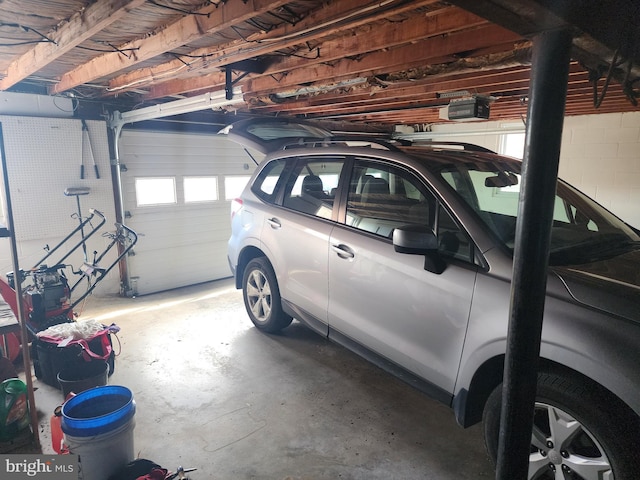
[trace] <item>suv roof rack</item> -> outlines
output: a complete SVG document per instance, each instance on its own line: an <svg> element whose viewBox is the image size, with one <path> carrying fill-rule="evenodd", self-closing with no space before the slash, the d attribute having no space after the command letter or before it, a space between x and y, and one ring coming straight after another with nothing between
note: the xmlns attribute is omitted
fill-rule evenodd
<svg viewBox="0 0 640 480"><path fill-rule="evenodd" d="M416 141L412 141L409 143L413 146L426 146L434 148L441 147L447 148L456 147L461 147L462 150L475 152L492 153L497 153L490 149L478 145L465 142L444 141L422 140L418 140Z"/></svg>
<svg viewBox="0 0 640 480"><path fill-rule="evenodd" d="M477 145L464 142L423 140L416 141L396 139L376 138L355 135L353 136L345 135L347 136L333 136L320 139L308 138L288 139L279 147L283 150L295 148L317 148L335 146L358 146L384 149L390 151L401 151L401 147L418 147L441 148L447 148L455 150L462 150L474 152L491 153L495 154L496 152L490 149Z"/></svg>
<svg viewBox="0 0 640 480"><path fill-rule="evenodd" d="M321 139L316 139L302 138L285 143L281 146L282 150L294 148L314 148L336 146L354 146L354 144L364 147L379 148L391 151L399 151L400 149L393 142L400 143L404 145L410 145L410 142L401 141L399 142L387 139L374 138L358 136L334 136Z"/></svg>

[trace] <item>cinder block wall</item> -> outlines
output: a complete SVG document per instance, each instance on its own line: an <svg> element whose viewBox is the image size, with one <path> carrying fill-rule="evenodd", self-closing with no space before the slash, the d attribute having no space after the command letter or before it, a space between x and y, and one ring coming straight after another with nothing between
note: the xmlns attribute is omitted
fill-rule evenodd
<svg viewBox="0 0 640 480"><path fill-rule="evenodd" d="M567 117L564 125L559 175L634 226L640 227L640 112Z"/></svg>

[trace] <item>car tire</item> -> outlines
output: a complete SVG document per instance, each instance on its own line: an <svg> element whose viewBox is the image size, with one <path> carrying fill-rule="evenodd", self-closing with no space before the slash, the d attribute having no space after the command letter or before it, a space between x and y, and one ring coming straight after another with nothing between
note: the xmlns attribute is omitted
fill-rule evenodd
<svg viewBox="0 0 640 480"><path fill-rule="evenodd" d="M598 385L577 376L551 373L539 373L538 381L528 480L551 480L559 478L556 473L564 472L563 478L570 480L592 480L604 478L612 480L630 480L638 478L639 455L637 445L639 421L637 417L618 399ZM490 395L484 409L483 420L485 446L495 464L497 458L502 390L501 384ZM590 464L589 469L584 468L585 464ZM598 464L600 468L594 468L594 464Z"/></svg>
<svg viewBox="0 0 640 480"><path fill-rule="evenodd" d="M242 287L245 307L250 319L257 328L268 333L275 333L287 327L292 321L292 317L284 313L282 308L281 299L277 282L273 269L265 257L259 257L250 261L244 270Z"/></svg>

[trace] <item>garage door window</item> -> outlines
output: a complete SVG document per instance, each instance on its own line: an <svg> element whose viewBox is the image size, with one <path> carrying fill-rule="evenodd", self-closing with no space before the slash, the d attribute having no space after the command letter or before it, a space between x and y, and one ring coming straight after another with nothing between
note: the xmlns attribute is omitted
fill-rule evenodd
<svg viewBox="0 0 640 480"><path fill-rule="evenodd" d="M218 200L218 178L214 176L212 177L186 177L183 179L184 195L184 199L185 203L205 202Z"/></svg>
<svg viewBox="0 0 640 480"><path fill-rule="evenodd" d="M177 202L175 183L174 177L155 177L151 178L135 178L135 187L137 206L163 205L168 204L176 204Z"/></svg>

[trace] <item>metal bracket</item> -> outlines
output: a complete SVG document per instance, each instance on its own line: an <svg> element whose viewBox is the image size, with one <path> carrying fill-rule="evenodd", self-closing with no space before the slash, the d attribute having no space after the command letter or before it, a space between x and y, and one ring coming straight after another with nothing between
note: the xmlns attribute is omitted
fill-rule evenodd
<svg viewBox="0 0 640 480"><path fill-rule="evenodd" d="M233 86L244 77L250 73L254 73L263 74L267 67L267 63L263 60L248 59L226 65L225 70L225 98L228 100L232 100L234 95L233 90ZM244 72L233 81L232 75L233 70Z"/></svg>

